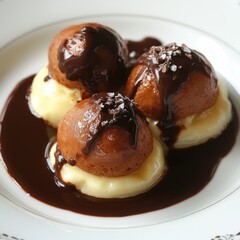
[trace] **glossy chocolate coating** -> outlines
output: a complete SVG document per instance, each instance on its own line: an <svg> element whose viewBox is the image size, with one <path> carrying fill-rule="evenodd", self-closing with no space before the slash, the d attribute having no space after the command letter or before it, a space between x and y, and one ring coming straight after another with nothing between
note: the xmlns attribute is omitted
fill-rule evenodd
<svg viewBox="0 0 240 240"><path fill-rule="evenodd" d="M139 108L146 116L159 121L159 126L168 142L171 144L175 141L177 133L179 130L175 125L176 121L201 112L208 109L214 105L218 92L217 80L212 66L204 56L198 52L190 49L186 45L179 46L174 43L164 46L152 47L149 51L141 56L138 60L128 79L126 87L126 94L135 100Z"/></svg>
<svg viewBox="0 0 240 240"><path fill-rule="evenodd" d="M127 175L135 171L141 167L143 163L152 151L152 135L144 116L138 112L133 102L120 94L116 94L112 93L100 93L93 96L78 103L73 109L68 112L59 124L57 139L58 145L62 155L67 162L75 161L78 167L95 175L102 175L110 177Z"/></svg>
<svg viewBox="0 0 240 240"><path fill-rule="evenodd" d="M123 199L99 199L87 196L78 192L71 186L64 186L58 182L54 175L48 168L45 157L45 150L50 141L47 132L47 127L41 119L35 117L29 110L27 96L33 77L33 75L18 84L7 101L0 117L0 146L1 144L0 156L3 160L9 173L26 192L31 196L43 202L59 208L83 214L98 216L126 216L136 214L144 213L168 207L189 198L199 192L211 180L220 161L231 149L235 142L239 127L239 120L236 111L233 106L233 117L228 126L219 137L201 145L187 149L177 150L173 149L169 151L166 159L168 164L168 172L165 178L149 192L134 197Z"/></svg>
<svg viewBox="0 0 240 240"><path fill-rule="evenodd" d="M116 91L120 89L125 82L128 64L128 52L124 42L120 36L113 30L100 24L91 23L87 24L81 24L77 26L73 26L66 29L57 36L53 41L53 46L56 41L59 46L57 54L57 60L60 73L56 75L57 81L62 72L66 81L79 81L92 93L104 91ZM56 53L50 49L49 53L50 55L50 71L56 71L52 66L51 55Z"/></svg>

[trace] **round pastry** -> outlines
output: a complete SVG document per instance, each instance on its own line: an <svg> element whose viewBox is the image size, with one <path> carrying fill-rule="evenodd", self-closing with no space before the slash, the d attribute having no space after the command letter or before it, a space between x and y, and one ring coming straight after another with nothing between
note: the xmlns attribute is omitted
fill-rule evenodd
<svg viewBox="0 0 240 240"><path fill-rule="evenodd" d="M179 46L174 43L164 46L152 47L149 51L141 56L138 60L128 79L126 87L126 95L135 100L140 110L148 117L155 119L163 118L167 120L171 119L178 120L194 114L202 112L214 105L218 92L217 80L212 66L204 56L198 52L189 48L185 45ZM147 97L148 101L144 101Z"/></svg>
<svg viewBox="0 0 240 240"><path fill-rule="evenodd" d="M169 147L183 148L188 147L206 142L210 138L218 136L227 125L231 118L231 104L228 99L223 82L220 89L216 75L209 61L200 53L189 48L185 45L178 46L175 42L164 46L152 47L149 51L141 56L138 60L128 79L126 86L126 95L134 99L139 109L149 118L150 126L155 136L160 136L160 140L163 140ZM213 122L217 123L212 127Z"/></svg>
<svg viewBox="0 0 240 240"><path fill-rule="evenodd" d="M80 90L85 87L90 94L105 91L117 91L122 87L125 82L128 64L128 51L125 43L118 33L108 27L95 23L86 23L82 24L71 26L60 32L53 40L49 48L49 71L54 79L71 88L77 88Z"/></svg>
<svg viewBox="0 0 240 240"><path fill-rule="evenodd" d="M132 101L118 93L98 93L87 99L80 102L70 111L64 116L59 125L57 136L57 142L51 147L49 159L51 164L58 179L64 184L70 184L75 186L77 190L88 195L103 198L120 198L133 196L144 192L156 185L163 176L166 168L164 156L164 151L160 143L153 137L145 118L137 109Z"/></svg>
<svg viewBox="0 0 240 240"><path fill-rule="evenodd" d="M145 119L137 110L132 102L127 98L119 94L111 93L99 93L90 98L84 100L80 102L71 110L63 118L59 125L57 137L58 148L61 154L67 162L73 162L80 168L94 175L106 176L110 177L127 175L135 171L140 168L145 160L152 151L153 141L151 132Z"/></svg>

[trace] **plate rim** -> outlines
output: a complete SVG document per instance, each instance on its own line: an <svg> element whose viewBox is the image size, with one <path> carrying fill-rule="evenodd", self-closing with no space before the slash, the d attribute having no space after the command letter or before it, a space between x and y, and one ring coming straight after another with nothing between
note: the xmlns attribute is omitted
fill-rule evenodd
<svg viewBox="0 0 240 240"><path fill-rule="evenodd" d="M43 29L51 26L69 22L77 20L83 20L87 18L100 17L120 17L141 18L146 18L154 20L160 20L164 22L168 22L172 23L176 25L180 25L184 27L189 28L202 33L205 35L209 36L213 39L214 39L223 44L230 49L238 54L240 58L240 53L234 48L221 39L217 37L212 34L209 34L208 32L193 26L173 20L165 18L146 15L138 14L91 14L88 15L86 15L79 17L70 18L58 21L54 21L48 24L43 25L28 31L25 33L21 34L0 48L0 55L3 50L4 50L9 46L10 46L20 39ZM163 224L163 223L175 221L175 220L187 217L197 212L202 211L221 201L222 201L234 192L239 190L240 186L238 188L224 197L210 205L201 209L183 216L159 223L153 223L146 226L149 226ZM142 227L144 226L132 226L128 228L135 228ZM41 215L34 213L30 211L32 213L42 217L46 218ZM90 228L99 228L97 227L93 227L91 225ZM12 202L12 201L7 198L8 201ZM109 229L114 229L116 228L112 227ZM49 219L55 221L57 220L53 219ZM122 229L118 227L117 227L116 229ZM29 211L29 208L25 210ZM84 227L88 227L90 226L82 226ZM104 229L101 226L100 229ZM122 228L126 229L126 226ZM0 194L2 195L1 191ZM110 228L105 228L108 229Z"/></svg>

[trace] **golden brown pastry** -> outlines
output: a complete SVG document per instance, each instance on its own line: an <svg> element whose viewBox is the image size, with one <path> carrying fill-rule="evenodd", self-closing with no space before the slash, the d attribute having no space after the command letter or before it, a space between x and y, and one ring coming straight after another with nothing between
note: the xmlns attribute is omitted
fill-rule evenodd
<svg viewBox="0 0 240 240"><path fill-rule="evenodd" d="M139 169L152 151L153 147L153 137L146 121L142 114L136 108L133 102L119 94L113 93L100 93L94 95L90 98L84 100L80 102L69 112L65 116L59 124L57 139L58 149L55 155L57 162L63 158L67 162L80 168L92 174L97 175L110 177L127 175Z"/></svg>
<svg viewBox="0 0 240 240"><path fill-rule="evenodd" d="M118 33L108 27L95 23L86 23L82 24L71 26L60 32L53 40L49 48L49 72L52 78L71 88L78 88L83 96L83 98L97 92L108 91L117 91L122 87L125 82L128 64L128 51L125 43Z"/></svg>
<svg viewBox="0 0 240 240"><path fill-rule="evenodd" d="M218 93L218 89L217 80L212 66L204 56L198 52L189 48L184 44L180 46L174 43L164 46L152 47L148 52L144 54L139 58L128 79L126 86L126 95L135 100L139 109L148 117L153 119L167 121L176 121L192 115L200 113L212 107L216 100Z"/></svg>

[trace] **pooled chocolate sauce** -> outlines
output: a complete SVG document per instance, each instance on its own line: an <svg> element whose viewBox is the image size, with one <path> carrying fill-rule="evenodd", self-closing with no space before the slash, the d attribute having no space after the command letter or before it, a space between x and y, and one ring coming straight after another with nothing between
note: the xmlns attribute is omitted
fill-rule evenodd
<svg viewBox="0 0 240 240"><path fill-rule="evenodd" d="M58 57L59 69L66 74L67 79L73 81L82 81L91 93L99 92L120 90L119 89L125 82L128 69L127 48L123 45L124 43L120 36L109 28L97 26L87 26L82 28L73 36L68 38L59 48Z"/></svg>
<svg viewBox="0 0 240 240"><path fill-rule="evenodd" d="M33 197L41 201L56 207L84 214L98 216L124 216L143 213L164 208L180 202L191 197L200 191L211 180L220 161L231 149L234 144L238 130L238 117L233 106L233 117L228 126L218 138L210 140L205 144L186 149L178 150L170 150L167 156L168 172L164 179L156 186L148 192L134 197L122 199L100 199L84 195L78 192L72 187L65 187L61 185L56 185L54 174L48 168L45 157L45 151L46 147L49 143L49 139L46 126L42 120L35 117L30 111L28 105L27 93L32 81L33 75L19 83L8 99L0 119L0 138L1 154L9 173L19 184L23 189Z"/></svg>
<svg viewBox="0 0 240 240"><path fill-rule="evenodd" d="M152 46L158 46L162 45L162 42L159 40L153 37L146 37L140 41L136 41L128 40L126 41L127 47L129 51L129 57L131 66L133 66L136 62L139 57L144 53L148 51Z"/></svg>
<svg viewBox="0 0 240 240"><path fill-rule="evenodd" d="M158 126L161 130L163 141L169 146L173 145L177 138L180 128L176 126L176 114L173 101L176 94L181 87L189 80L192 73L199 72L209 77L213 95L217 93L217 81L215 73L210 64L204 56L196 51L189 49L186 45L178 46L174 43L163 46L154 46L137 60L136 65L140 65L143 66L141 70L136 77L134 86L128 95L132 100L143 80L147 78L147 76L154 76L154 78L157 82L159 91L160 91L161 101L163 104L163 108Z"/></svg>

